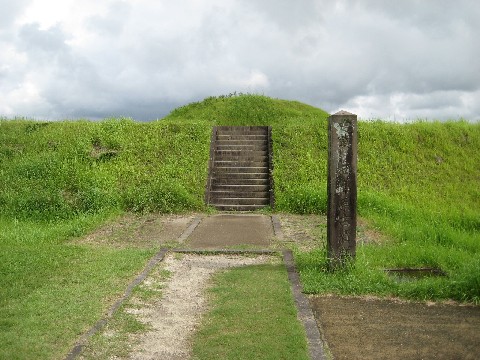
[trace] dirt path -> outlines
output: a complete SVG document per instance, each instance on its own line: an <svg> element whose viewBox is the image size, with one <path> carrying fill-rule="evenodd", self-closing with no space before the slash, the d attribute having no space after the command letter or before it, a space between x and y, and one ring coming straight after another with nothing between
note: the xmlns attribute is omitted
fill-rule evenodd
<svg viewBox="0 0 480 360"><path fill-rule="evenodd" d="M208 301L206 294L212 275L216 272L235 267L254 265L276 262L280 261L278 257L263 255L215 255L181 254L172 252L167 254L163 260L158 264L138 287L131 297L118 311L105 327L89 343L80 356L81 359L123 359L150 360L157 359L182 360L191 358L191 340L203 315L208 309ZM132 323L137 329L141 323L143 331L130 331ZM131 317L125 323L125 317Z"/></svg>
<svg viewBox="0 0 480 360"><path fill-rule="evenodd" d="M167 282L161 299L156 303L142 307L134 313L143 322L151 326L151 330L137 338L138 344L133 350L129 358L141 360L152 359L187 359L191 356L189 340L207 307L206 300L204 294L209 280L214 272L228 268L264 263L268 260L266 256L250 257L217 255L213 256L185 255L178 259L173 253L166 257L161 266L173 275Z"/></svg>

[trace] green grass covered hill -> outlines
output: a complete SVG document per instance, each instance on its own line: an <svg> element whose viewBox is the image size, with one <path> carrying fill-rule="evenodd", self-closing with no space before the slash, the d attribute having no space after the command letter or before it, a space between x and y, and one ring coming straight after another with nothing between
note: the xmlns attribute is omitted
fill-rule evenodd
<svg viewBox="0 0 480 360"><path fill-rule="evenodd" d="M1 163L0 214L10 217L47 220L64 219L87 213L96 213L113 209L170 212L204 209L203 199L211 129L215 125L269 125L273 127L275 177L277 210L299 213L324 213L326 209L327 112L296 102L271 99L263 96L243 95L239 96L211 98L176 109L163 120L149 123L137 123L128 119L111 119L101 122L56 122L0 121L0 159ZM393 212L410 207L438 216L448 216L450 220L477 229L478 223L480 125L463 122L398 124L379 122L359 122L359 209L361 214Z"/></svg>
<svg viewBox="0 0 480 360"><path fill-rule="evenodd" d="M85 233L107 219L126 211L141 212L178 212L207 210L203 202L207 172L211 131L213 125L271 125L273 135L276 211L296 213L326 213L327 113L309 105L254 95L214 97L176 109L164 119L149 123L138 123L128 119L110 119L100 122L79 121L41 122L22 120L0 120L0 333L0 358L54 358L66 353L77 336L97 320L105 309L105 300L118 295L129 278L142 267L155 250L98 248L72 244L67 240ZM319 249L306 253L296 252L297 265L300 270L305 291L312 293L331 292L353 294L370 293L420 299L450 299L480 303L480 125L463 122L421 122L410 124L378 122L359 122L358 212L391 240L380 245L370 244L359 246L356 266L342 273L330 274L325 272L325 249L319 239ZM398 283L384 275L383 267L436 266L445 270L449 277Z"/></svg>

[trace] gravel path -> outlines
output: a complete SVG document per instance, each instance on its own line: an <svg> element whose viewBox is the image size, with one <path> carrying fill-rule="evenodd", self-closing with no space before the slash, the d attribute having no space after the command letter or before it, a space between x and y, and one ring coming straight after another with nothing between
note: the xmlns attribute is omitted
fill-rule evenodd
<svg viewBox="0 0 480 360"><path fill-rule="evenodd" d="M205 295L205 290L213 273L220 270L234 267L265 263L271 261L272 257L264 256L252 257L220 255L210 256L193 255L189 254L180 257L170 253L161 264L164 269L170 271L172 275L167 281L163 290L163 295L161 299L152 305L140 308L134 312L142 322L147 323L151 326L151 330L140 337L139 344L132 351L130 358L142 360L151 359L188 359L191 354L190 338L194 331L207 307Z"/></svg>

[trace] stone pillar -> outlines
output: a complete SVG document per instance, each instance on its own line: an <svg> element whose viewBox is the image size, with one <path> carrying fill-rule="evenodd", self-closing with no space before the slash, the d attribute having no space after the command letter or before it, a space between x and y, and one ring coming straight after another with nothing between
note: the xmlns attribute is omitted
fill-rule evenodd
<svg viewBox="0 0 480 360"><path fill-rule="evenodd" d="M328 153L328 190L327 227L327 255L330 269L334 270L345 266L348 261L355 258L356 248L356 218L357 196L357 116L345 111L341 111L328 118L328 132L329 136Z"/></svg>

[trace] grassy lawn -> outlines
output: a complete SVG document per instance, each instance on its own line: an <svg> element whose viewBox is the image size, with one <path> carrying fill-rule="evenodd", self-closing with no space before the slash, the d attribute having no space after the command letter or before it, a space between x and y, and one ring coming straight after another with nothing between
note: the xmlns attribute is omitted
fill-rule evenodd
<svg viewBox="0 0 480 360"><path fill-rule="evenodd" d="M296 310L291 293L286 271L283 265L259 265L232 269L215 275L212 288L208 291L211 297L211 309L205 316L199 329L194 338L193 359L308 359L307 348L304 329L297 319Z"/></svg>
<svg viewBox="0 0 480 360"><path fill-rule="evenodd" d="M64 241L73 233L78 233L101 221L98 216L57 223L44 224L24 221L0 220L2 231L0 235L0 327L2 335L0 339L0 359L24 359L28 358L43 359L62 358L69 351L77 337L94 324L108 308L112 300L123 292L132 275L141 270L152 251L134 249L122 250L70 245Z"/></svg>
<svg viewBox="0 0 480 360"><path fill-rule="evenodd" d="M480 152L480 125L461 123L418 123L402 125L375 122L359 124L358 213L385 235L386 239L378 243L363 244L359 245L355 266L336 274L326 273L325 238L318 238L318 248L311 252L297 253L296 259L306 293L371 294L395 296L419 300L444 300L451 299L463 302L480 303L480 223ZM399 282L386 275L383 268L428 267L441 268L448 276Z"/></svg>

